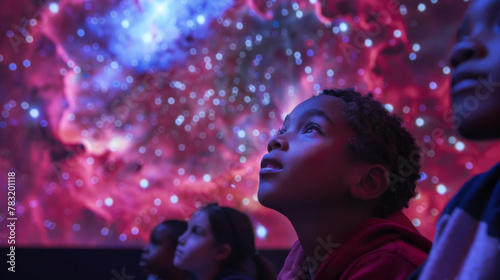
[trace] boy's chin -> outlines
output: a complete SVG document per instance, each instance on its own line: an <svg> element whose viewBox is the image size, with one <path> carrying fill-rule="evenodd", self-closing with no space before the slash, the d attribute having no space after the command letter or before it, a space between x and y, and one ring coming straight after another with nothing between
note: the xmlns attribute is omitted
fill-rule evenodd
<svg viewBox="0 0 500 280"><path fill-rule="evenodd" d="M452 97L453 108L452 119L454 126L458 133L465 138L472 140L492 140L500 137L500 130L498 129L500 126L500 96L491 95L488 99L482 100L476 100L470 96L457 94ZM494 94L500 93L500 92L495 92Z"/></svg>
<svg viewBox="0 0 500 280"><path fill-rule="evenodd" d="M282 207L280 207L285 201L282 196L272 189L272 186L270 186L266 184L260 184L259 187L257 195L259 203L265 207L278 211Z"/></svg>
<svg viewBox="0 0 500 280"><path fill-rule="evenodd" d="M466 121L458 125L455 125L457 132L463 137L470 140L491 140L495 139L500 138L500 131L491 127L485 123L468 122Z"/></svg>
<svg viewBox="0 0 500 280"><path fill-rule="evenodd" d="M268 187L263 185L264 184L260 184L259 187L257 195L259 203L268 208L273 208L272 205L273 198L272 197L272 192Z"/></svg>
<svg viewBox="0 0 500 280"><path fill-rule="evenodd" d="M257 195L259 203L265 207L276 211L286 216L291 212L301 207L299 206L303 200L302 198L295 196L289 196L289 194L281 192L278 192L272 189L266 189L264 185L260 185Z"/></svg>

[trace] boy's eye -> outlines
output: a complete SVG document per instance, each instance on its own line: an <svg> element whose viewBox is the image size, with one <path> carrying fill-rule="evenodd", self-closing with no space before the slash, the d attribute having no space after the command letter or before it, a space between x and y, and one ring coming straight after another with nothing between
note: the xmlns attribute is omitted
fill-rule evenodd
<svg viewBox="0 0 500 280"><path fill-rule="evenodd" d="M203 231L202 232L201 228L197 227L193 227L191 231L193 234L198 235L202 235Z"/></svg>
<svg viewBox="0 0 500 280"><path fill-rule="evenodd" d="M305 127L304 132L305 133L311 133L315 130L319 132L320 130L319 126L316 124L309 124Z"/></svg>
<svg viewBox="0 0 500 280"><path fill-rule="evenodd" d="M280 135L284 134L286 132L283 128L279 128L277 134Z"/></svg>

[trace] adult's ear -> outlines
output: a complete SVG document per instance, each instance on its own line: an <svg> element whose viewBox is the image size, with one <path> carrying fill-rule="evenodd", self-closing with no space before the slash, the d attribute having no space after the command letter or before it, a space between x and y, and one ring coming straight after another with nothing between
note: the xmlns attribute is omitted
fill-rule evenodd
<svg viewBox="0 0 500 280"><path fill-rule="evenodd" d="M351 195L355 198L362 200L374 200L381 196L387 189L389 185L389 177L387 169L383 165L377 164L370 164L372 165L367 165L361 169L361 173L359 177L359 181L355 184L351 186L350 191Z"/></svg>
<svg viewBox="0 0 500 280"><path fill-rule="evenodd" d="M217 261L222 261L230 256L232 249L230 245L228 244L223 244L221 245L220 245L216 252L216 256L215 256Z"/></svg>

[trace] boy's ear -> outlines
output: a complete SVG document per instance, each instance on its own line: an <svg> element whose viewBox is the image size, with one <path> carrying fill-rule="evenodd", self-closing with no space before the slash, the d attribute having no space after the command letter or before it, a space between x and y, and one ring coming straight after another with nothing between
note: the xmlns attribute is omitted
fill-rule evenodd
<svg viewBox="0 0 500 280"><path fill-rule="evenodd" d="M220 245L216 252L216 253L215 257L217 261L222 261L227 258L231 254L232 250L231 246L228 244L224 244Z"/></svg>
<svg viewBox="0 0 500 280"><path fill-rule="evenodd" d="M362 200L372 200L376 199L382 195L387 189L389 185L389 177L387 169L383 166L378 164L376 165L367 165L362 167L360 175L357 183L351 186L350 191L351 195L355 198Z"/></svg>

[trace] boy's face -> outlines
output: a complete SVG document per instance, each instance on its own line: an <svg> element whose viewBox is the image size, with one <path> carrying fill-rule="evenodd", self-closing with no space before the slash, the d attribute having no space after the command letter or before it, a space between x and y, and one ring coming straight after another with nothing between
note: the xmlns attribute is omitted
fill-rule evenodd
<svg viewBox="0 0 500 280"><path fill-rule="evenodd" d="M453 106L453 115L455 124L460 134L471 139L488 139L500 137L500 80L500 0L475 0L470 4L457 35L457 43L452 51L451 64L453 66L451 86L451 98Z"/></svg>
<svg viewBox="0 0 500 280"><path fill-rule="evenodd" d="M201 271L206 271L217 264L216 256L219 245L214 238L207 213L203 211L196 211L191 218L188 224L188 227L185 233L179 237L174 260L175 267L194 273Z"/></svg>
<svg viewBox="0 0 500 280"><path fill-rule="evenodd" d="M150 239L150 243L144 248L142 256L141 255L140 265L146 273L160 274L160 273L169 269L173 267L173 260L175 252L175 244L170 243L169 234L169 230L168 226L161 224L152 231Z"/></svg>
<svg viewBox="0 0 500 280"><path fill-rule="evenodd" d="M281 132L271 138L268 144L269 153L264 156L261 163L260 178L258 194L259 201L264 205L279 211L294 208L306 204L318 206L325 203L329 205L337 205L345 200L350 182L350 175L355 168L354 161L347 147L350 138L354 138L357 132L347 123L343 114L345 104L342 100L332 96L321 95L302 102L286 117Z"/></svg>

